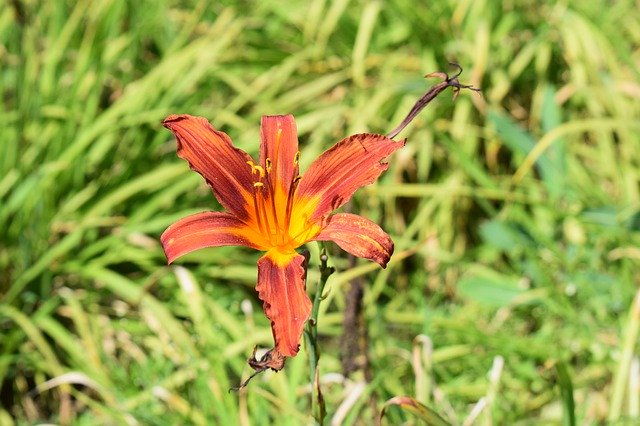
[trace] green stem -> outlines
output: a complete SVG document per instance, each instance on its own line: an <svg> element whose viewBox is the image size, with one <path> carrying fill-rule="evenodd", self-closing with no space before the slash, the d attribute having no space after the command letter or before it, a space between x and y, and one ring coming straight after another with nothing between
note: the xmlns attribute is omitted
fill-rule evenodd
<svg viewBox="0 0 640 426"><path fill-rule="evenodd" d="M618 421L621 417L624 400L625 392L628 382L634 350L640 331L640 290L636 293L629 312L626 326L626 330L622 338L622 349L617 371L614 377L612 395L609 410L608 420L613 423Z"/></svg>
<svg viewBox="0 0 640 426"><path fill-rule="evenodd" d="M310 317L304 332L309 359L310 375L310 382L312 386L312 404L314 415L319 424L323 424L326 414L326 410L319 382L318 366L320 355L317 339L318 332L317 331L318 318L320 303L323 299L324 288L329 277L336 269L327 266L328 257L324 248L322 248L320 256L320 280L317 286L314 298Z"/></svg>

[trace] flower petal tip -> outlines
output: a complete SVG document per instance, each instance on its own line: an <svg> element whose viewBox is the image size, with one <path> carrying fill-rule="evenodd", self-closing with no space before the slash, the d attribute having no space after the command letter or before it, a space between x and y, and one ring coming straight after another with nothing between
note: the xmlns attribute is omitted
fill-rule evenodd
<svg viewBox="0 0 640 426"><path fill-rule="evenodd" d="M387 266L390 261L394 251L394 245L392 241L387 253L384 257L380 259L379 264L385 270Z"/></svg>
<svg viewBox="0 0 640 426"><path fill-rule="evenodd" d="M172 124L173 123L184 120L185 119L187 119L191 116L184 114L172 114L168 116L162 121L162 125L167 128L171 130Z"/></svg>
<svg viewBox="0 0 640 426"><path fill-rule="evenodd" d="M386 267L394 251L394 245L392 240L386 232L377 224L363 217L348 213L339 213L330 217L326 226L315 239L319 241L333 241L346 251L358 257L365 258L374 261L384 268Z"/></svg>
<svg viewBox="0 0 640 426"><path fill-rule="evenodd" d="M165 256L167 260L167 265L171 265L177 258L179 256L172 255L172 250L168 247L163 245L163 249Z"/></svg>
<svg viewBox="0 0 640 426"><path fill-rule="evenodd" d="M279 371L283 369L286 361L286 356L282 354L275 348L273 348L268 351L258 360L256 357L256 352L257 348L254 348L252 356L248 359L248 363L254 370L259 371L263 371L269 368L275 371Z"/></svg>

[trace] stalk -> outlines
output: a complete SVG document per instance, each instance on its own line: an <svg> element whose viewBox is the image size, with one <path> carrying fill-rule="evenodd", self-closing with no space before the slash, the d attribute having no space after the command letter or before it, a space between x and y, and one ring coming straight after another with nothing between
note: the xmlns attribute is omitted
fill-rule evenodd
<svg viewBox="0 0 640 426"><path fill-rule="evenodd" d="M314 416L319 424L323 424L326 414L326 409L324 399L321 391L319 379L319 370L318 366L320 357L320 352L317 339L318 335L317 326L320 303L324 298L323 294L326 283L329 277L336 269L327 265L328 257L324 248L322 248L320 256L320 279L317 286L313 302L311 314L304 332L305 340L307 348L309 361L310 382L312 386L312 396L311 403Z"/></svg>

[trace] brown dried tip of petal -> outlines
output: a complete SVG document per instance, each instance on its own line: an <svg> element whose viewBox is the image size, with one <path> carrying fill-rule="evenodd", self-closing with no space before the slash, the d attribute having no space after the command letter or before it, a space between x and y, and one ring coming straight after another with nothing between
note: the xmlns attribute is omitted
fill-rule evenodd
<svg viewBox="0 0 640 426"><path fill-rule="evenodd" d="M230 389L229 392L234 391L238 391L247 386L248 384L254 377L270 368L274 371L279 371L284 368L286 357L278 352L274 347L268 351L258 360L255 355L258 347L254 347L251 358L248 359L248 364L256 371L239 385Z"/></svg>
<svg viewBox="0 0 640 426"><path fill-rule="evenodd" d="M269 368L275 371L279 371L283 369L286 361L286 356L282 355L274 348L267 351L259 360L255 358L256 348L255 347L251 358L249 358L248 363L254 370L259 371L263 371Z"/></svg>

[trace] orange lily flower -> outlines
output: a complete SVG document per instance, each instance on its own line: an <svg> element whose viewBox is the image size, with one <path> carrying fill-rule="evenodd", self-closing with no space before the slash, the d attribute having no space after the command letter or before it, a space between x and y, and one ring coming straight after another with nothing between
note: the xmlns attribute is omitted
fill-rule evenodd
<svg viewBox="0 0 640 426"><path fill-rule="evenodd" d="M268 367L281 369L286 358L297 354L304 325L310 314L311 302L305 289L306 259L295 249L310 241L332 241L351 254L372 260L385 267L393 251L393 241L378 225L358 215L343 213L331 215L332 211L347 202L359 187L372 183L389 165L380 161L405 144L377 134L357 134L344 139L322 154L301 178L298 165L299 155L296 125L293 116L264 116L261 122L260 162L256 164L248 154L234 146L226 134L213 128L205 118L186 115L169 115L162 124L176 136L178 155L189 163L191 168L203 176L226 212L203 212L186 217L171 225L160 237L169 264L182 255L204 247L239 245L267 252L258 261L257 291L271 324L275 347L270 351Z"/></svg>

